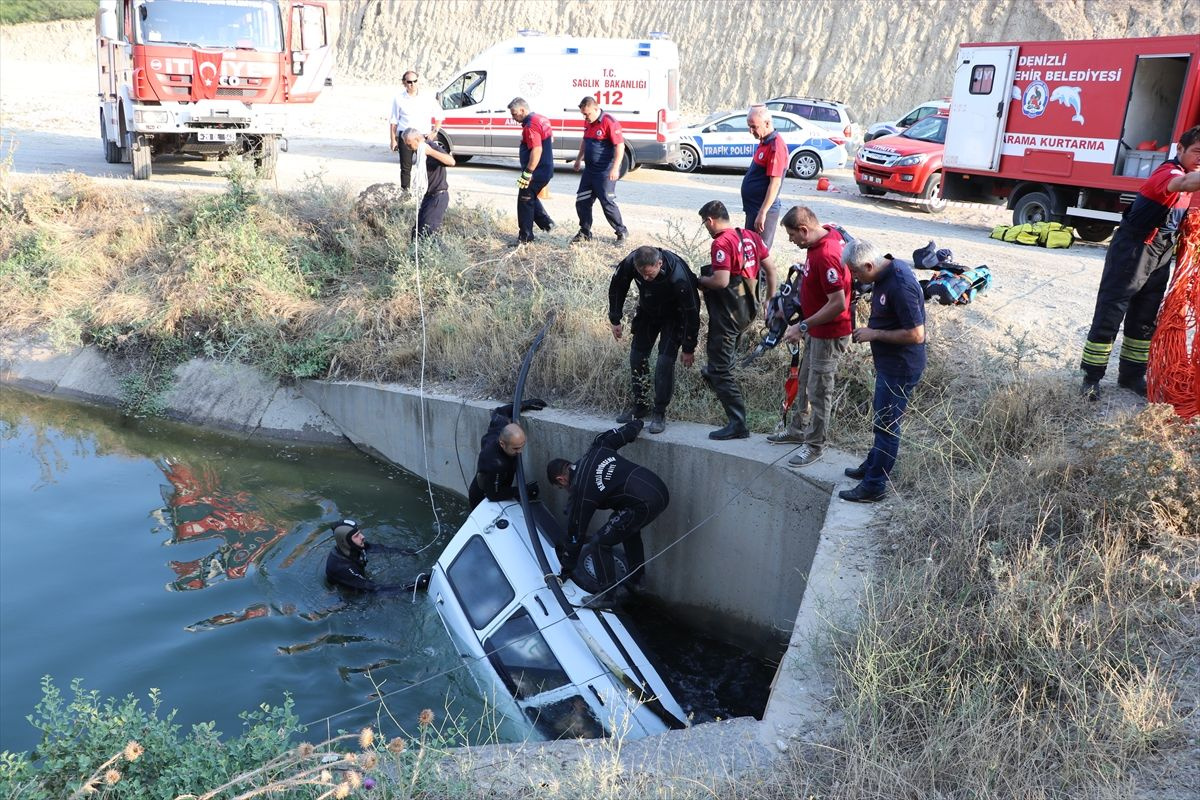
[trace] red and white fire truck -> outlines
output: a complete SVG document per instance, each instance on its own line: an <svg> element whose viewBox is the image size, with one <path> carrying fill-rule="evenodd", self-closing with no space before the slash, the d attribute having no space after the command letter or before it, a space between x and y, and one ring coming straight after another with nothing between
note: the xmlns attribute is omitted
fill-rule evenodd
<svg viewBox="0 0 1200 800"><path fill-rule="evenodd" d="M1200 34L1112 40L961 44L958 54L944 156L943 196L948 200L1006 202L1016 224L1048 220L1070 223L1082 239L1099 242L1108 236L1148 174L1171 155L1182 132L1200 123Z"/></svg>
<svg viewBox="0 0 1200 800"><path fill-rule="evenodd" d="M149 179L153 160L168 154L209 159L245 154L252 156L261 176L273 178L290 104L314 102L333 68L324 3L295 0L101 0L96 19L101 141L107 163L131 163L134 179Z"/></svg>

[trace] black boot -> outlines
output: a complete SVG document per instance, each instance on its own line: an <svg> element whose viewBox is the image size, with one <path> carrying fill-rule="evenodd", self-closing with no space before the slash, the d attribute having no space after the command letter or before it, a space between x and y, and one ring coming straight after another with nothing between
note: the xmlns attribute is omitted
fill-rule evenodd
<svg viewBox="0 0 1200 800"><path fill-rule="evenodd" d="M1118 378L1118 385L1135 393L1142 397L1146 397L1147 386L1145 376L1146 364L1136 364L1122 360L1119 367Z"/></svg>
<svg viewBox="0 0 1200 800"><path fill-rule="evenodd" d="M648 412L647 406L643 404L634 404L616 418L616 422L622 424L626 424L636 419L643 419Z"/></svg>
<svg viewBox="0 0 1200 800"><path fill-rule="evenodd" d="M743 409L726 406L726 411L729 421L727 425L709 433L708 438L715 440L747 439L750 434L745 422L745 413Z"/></svg>

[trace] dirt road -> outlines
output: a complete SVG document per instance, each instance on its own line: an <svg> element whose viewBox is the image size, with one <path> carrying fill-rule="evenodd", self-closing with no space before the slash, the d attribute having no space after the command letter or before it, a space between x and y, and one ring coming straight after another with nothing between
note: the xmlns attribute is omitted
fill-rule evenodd
<svg viewBox="0 0 1200 800"><path fill-rule="evenodd" d="M834 222L904 257L930 240L953 250L957 262L990 265L995 273L995 287L971 307L935 308L943 336L986 336L1002 344L1009 328L1044 350L1057 350L1060 356L1043 356L1044 366L1068 366L1075 361L1089 322L1104 253L1104 247L1079 243L1067 250L1052 250L1001 243L987 238L992 225L1010 221L1006 210L984 207L952 207L940 215L924 214L918 207L899 200L860 197L848 169L830 172L831 190L818 192L815 183L786 178L782 194L784 205L809 204L823 221ZM117 187L130 185L129 165L106 164L101 150L93 68L89 62L0 62L0 157L10 154L15 178L72 170ZM329 183L342 182L355 191L380 181L398 181L399 168L387 145L387 113L393 88L338 84L327 89L314 107L301 110L289 132L290 151L281 155L276 187L293 190L316 176ZM619 202L636 244L666 236L671 219L689 233L698 230L697 208L710 199L724 200L738 220L740 174L730 172L685 174L645 167L626 176L618 186ZM450 173L455 198L492 205L511 217L515 208L516 160L475 159ZM223 185L220 164L194 161L156 162L150 187L170 191L219 190ZM552 183L548 209L560 226L552 235L566 242L576 229L574 211L575 176L564 163ZM776 258L781 268L801 258L800 252L779 235L776 240Z"/></svg>

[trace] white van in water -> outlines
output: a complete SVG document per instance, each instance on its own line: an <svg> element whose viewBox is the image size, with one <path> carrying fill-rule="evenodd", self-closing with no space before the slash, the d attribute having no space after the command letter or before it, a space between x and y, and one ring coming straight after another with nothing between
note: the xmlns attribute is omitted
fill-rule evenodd
<svg viewBox="0 0 1200 800"><path fill-rule="evenodd" d="M574 161L581 143L584 121L578 106L583 97L590 95L621 124L626 144L622 173L643 164L667 164L677 159L679 148L679 62L677 45L658 32L643 39L619 39L546 36L523 30L519 36L492 46L468 62L438 95L445 118L440 129L459 162L475 155L517 158L522 126L513 121L506 105L517 96L527 100L532 111L548 117L554 130L554 149L557 160Z"/></svg>

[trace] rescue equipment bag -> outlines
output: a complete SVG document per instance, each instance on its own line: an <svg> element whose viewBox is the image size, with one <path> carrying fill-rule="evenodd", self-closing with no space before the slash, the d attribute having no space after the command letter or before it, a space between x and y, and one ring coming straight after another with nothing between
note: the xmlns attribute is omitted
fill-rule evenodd
<svg viewBox="0 0 1200 800"><path fill-rule="evenodd" d="M951 264L946 264L947 269L938 270L936 274L927 281L921 281L926 300L936 299L942 305L968 304L979 294L985 291L991 286L993 279L990 269L984 264L974 268L966 268Z"/></svg>
<svg viewBox="0 0 1200 800"><path fill-rule="evenodd" d="M1035 245L1050 248L1069 248L1074 240L1074 229L1059 222L1038 222L1009 226L995 226L990 233L990 238L1027 245Z"/></svg>

